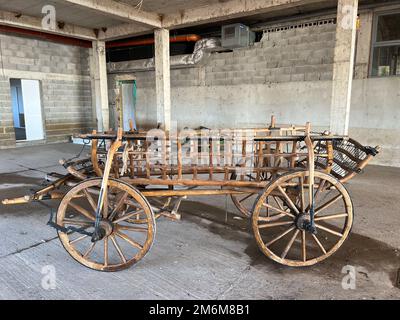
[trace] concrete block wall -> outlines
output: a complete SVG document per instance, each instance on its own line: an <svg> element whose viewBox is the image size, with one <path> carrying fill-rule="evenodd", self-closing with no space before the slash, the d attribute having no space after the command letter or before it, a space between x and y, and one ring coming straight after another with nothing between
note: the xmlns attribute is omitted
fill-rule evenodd
<svg viewBox="0 0 400 320"><path fill-rule="evenodd" d="M84 48L66 45L39 40L16 36L0 35L0 39L2 44L2 65L3 69L46 73L78 75L89 75L89 50Z"/></svg>
<svg viewBox="0 0 400 320"><path fill-rule="evenodd" d="M10 90L10 78L39 80L41 84L42 102L46 142L56 142L67 141L72 133L86 131L93 127L92 99L90 77L89 49L23 37L0 34L1 52L0 75L2 79L0 83L0 106L1 110L0 139L0 148L11 147L16 145L13 129Z"/></svg>
<svg viewBox="0 0 400 320"><path fill-rule="evenodd" d="M93 129L93 114L91 104L91 84L90 80L82 81L75 81L57 80L55 81L43 81L42 84L42 101L45 117L45 127L47 142L56 142L68 140L72 133L73 134L84 132L88 132Z"/></svg>
<svg viewBox="0 0 400 320"><path fill-rule="evenodd" d="M289 30L267 33L260 42L249 48L236 49L232 52L214 53L200 64L194 67L171 70L172 100L172 120L176 121L178 128L205 126L212 128L263 127L268 123L272 114L276 115L279 123L304 124L310 120L315 130L329 129L332 86L332 77L336 24L324 24ZM353 91L350 120L350 136L366 145L381 145L383 149L380 155L374 159L374 163L383 165L400 166L400 129L398 129L400 88L399 77L382 78L378 79L368 78L368 69L372 23L371 12L361 13L361 27L358 36L355 80L353 84ZM136 72L138 90L137 111L137 124L143 128L154 128L157 122L154 72Z"/></svg>
<svg viewBox="0 0 400 320"><path fill-rule="evenodd" d="M333 60L335 41L335 30L336 26L334 23L277 32L265 33L261 41L248 48L236 49L232 52L214 53L202 65L192 68L171 69L171 87L235 85L252 84L262 84L301 81L331 80L333 76ZM154 71L136 73L139 87L144 88L155 87Z"/></svg>
<svg viewBox="0 0 400 320"><path fill-rule="evenodd" d="M13 115L10 106L11 106L10 85L9 80L4 78L0 76L0 147L11 147L15 146L15 134L13 124Z"/></svg>
<svg viewBox="0 0 400 320"><path fill-rule="evenodd" d="M198 126L203 125L211 127L264 126L272 113L280 115L281 121L293 123L297 122L315 121L318 126L329 127L329 111L325 112L320 106L320 101L313 101L313 97L320 92L321 82L331 81L333 76L333 61L336 25L332 23L282 31L264 33L262 40L251 47L236 49L231 52L214 53L196 66L171 70L171 76L173 120L177 121L179 126ZM156 122L155 101L155 78L154 71L135 72L138 89L138 124L146 128L154 126ZM329 109L331 91L320 94ZM290 109L295 107L303 112L300 117ZM305 111L309 113L307 119L302 117ZM199 117L193 118L193 110ZM297 99L300 95L304 96L303 100ZM274 96L274 91L279 92L278 96ZM290 91L287 97L285 89Z"/></svg>
<svg viewBox="0 0 400 320"><path fill-rule="evenodd" d="M265 33L261 41L252 47L234 50L233 52L217 53L212 55L205 71L205 81L207 85L232 85L277 83L295 81L305 81L328 80L332 79L333 59L335 40L335 25L330 23L325 25L275 32Z"/></svg>

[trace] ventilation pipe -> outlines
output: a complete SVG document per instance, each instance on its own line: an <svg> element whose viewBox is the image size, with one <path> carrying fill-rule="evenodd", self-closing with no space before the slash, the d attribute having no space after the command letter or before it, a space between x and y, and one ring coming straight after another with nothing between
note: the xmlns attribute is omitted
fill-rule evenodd
<svg viewBox="0 0 400 320"><path fill-rule="evenodd" d="M216 38L206 38L208 39L203 39L196 42L193 54L171 56L170 61L171 68L181 68L188 67L196 65L211 54L211 52L216 51L224 50L220 44L220 40ZM130 61L118 62L114 62L108 63L108 73L119 73L130 72L147 71L154 70L155 66L154 58L149 59L135 60Z"/></svg>

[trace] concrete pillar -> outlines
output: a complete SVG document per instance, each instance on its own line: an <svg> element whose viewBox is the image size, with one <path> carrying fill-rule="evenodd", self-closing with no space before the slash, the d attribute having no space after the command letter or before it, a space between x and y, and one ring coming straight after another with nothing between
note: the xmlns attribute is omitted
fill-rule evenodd
<svg viewBox="0 0 400 320"><path fill-rule="evenodd" d="M170 47L169 30L165 29L157 29L155 32L155 65L156 87L157 115L157 121L165 131L170 131L171 127L171 96L170 73Z"/></svg>
<svg viewBox="0 0 400 320"><path fill-rule="evenodd" d="M336 33L336 41L334 57L332 97L331 106L330 129L333 134L346 135L348 134L351 99L352 84L354 71L354 65L356 38L356 28L358 5L358 0L338 0L338 7Z"/></svg>
<svg viewBox="0 0 400 320"><path fill-rule="evenodd" d="M95 111L95 115L97 124L97 131L105 131L110 128L109 119L109 110L108 91L107 76L106 53L105 42L101 41L93 41L92 48L91 74L93 94L92 93L93 101L93 106Z"/></svg>
<svg viewBox="0 0 400 320"><path fill-rule="evenodd" d="M355 79L364 79L368 78L369 66L370 55L371 49L371 45L373 26L373 14L372 10L366 12L360 13L359 17L360 21L360 26L358 30L356 55L355 68Z"/></svg>

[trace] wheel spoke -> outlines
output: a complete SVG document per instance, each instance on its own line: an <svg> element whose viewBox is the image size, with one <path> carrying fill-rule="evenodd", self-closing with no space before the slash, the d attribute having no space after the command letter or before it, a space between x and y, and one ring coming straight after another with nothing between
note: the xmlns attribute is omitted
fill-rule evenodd
<svg viewBox="0 0 400 320"><path fill-rule="evenodd" d="M124 202L126 204L130 206L135 208L139 208L141 207L140 205L135 203L134 201L126 199Z"/></svg>
<svg viewBox="0 0 400 320"><path fill-rule="evenodd" d="M344 235L340 233L326 227L322 226L318 224L315 224L316 227L321 229L327 232L337 236L340 237L341 237Z"/></svg>
<svg viewBox="0 0 400 320"><path fill-rule="evenodd" d="M277 204L279 208L283 211L284 211L284 209L280 202L278 201L276 196L273 196L273 198Z"/></svg>
<svg viewBox="0 0 400 320"><path fill-rule="evenodd" d="M125 234L120 232L116 231L116 235L118 236L130 244L134 247L140 250L144 249L143 248L143 246L139 244L139 243L135 241Z"/></svg>
<svg viewBox="0 0 400 320"><path fill-rule="evenodd" d="M314 195L314 199L316 202L317 197L319 194L323 189L327 181L325 180L321 180L323 181L320 181L319 185Z"/></svg>
<svg viewBox="0 0 400 320"><path fill-rule="evenodd" d="M64 220L63 218L63 222L64 226L66 224L79 226L88 227L93 226L94 223L91 221L76 220L70 219L65 218Z"/></svg>
<svg viewBox="0 0 400 320"><path fill-rule="evenodd" d="M137 211L133 212L130 213L125 215L114 221L112 222L117 223L118 223L126 220L131 218L132 217L136 215L138 215L144 212L143 208L142 210Z"/></svg>
<svg viewBox="0 0 400 320"><path fill-rule="evenodd" d="M88 189L83 189L83 191L86 197L94 212L96 212L97 208L97 204L94 200L93 198L87 190Z"/></svg>
<svg viewBox="0 0 400 320"><path fill-rule="evenodd" d="M295 223L292 221L288 221L286 222L280 222L266 224L260 225L258 225L259 230L260 229L264 228L275 227L285 225L291 225Z"/></svg>
<svg viewBox="0 0 400 320"><path fill-rule="evenodd" d="M263 203L263 207L264 206L272 210L274 210L282 214L283 215L289 216L293 218L295 218L295 216L289 212L276 208L266 203Z"/></svg>
<svg viewBox="0 0 400 320"><path fill-rule="evenodd" d="M112 242L120 257L123 263L126 263L127 261L123 253L114 236L115 235L111 235L110 237Z"/></svg>
<svg viewBox="0 0 400 320"><path fill-rule="evenodd" d="M117 229L119 230L123 230L139 232L147 233L148 231L148 229L146 228L137 227L127 226L117 225Z"/></svg>
<svg viewBox="0 0 400 320"><path fill-rule="evenodd" d="M299 177L300 183L300 191L301 195L300 193L301 207L301 211L304 212L305 207L305 203L304 188L304 184L303 177L301 176Z"/></svg>
<svg viewBox="0 0 400 320"><path fill-rule="evenodd" d="M281 256L282 259L286 259L285 258L290 250L296 238L299 233L300 230L296 230L296 231L290 240L288 244L283 252Z"/></svg>
<svg viewBox="0 0 400 320"><path fill-rule="evenodd" d="M302 231L302 256L303 262L306 262L307 261L306 244L306 233L303 229Z"/></svg>
<svg viewBox="0 0 400 320"><path fill-rule="evenodd" d="M251 197L253 194L250 194L246 196L240 200L238 201L241 203Z"/></svg>
<svg viewBox="0 0 400 320"><path fill-rule="evenodd" d="M326 254L327 252L319 240L316 235L312 234L312 236L315 241L323 253Z"/></svg>
<svg viewBox="0 0 400 320"><path fill-rule="evenodd" d="M294 225L293 227L290 228L284 232L273 239L269 242L265 244L267 248L269 246L270 246L274 243L282 238L287 234L291 232L291 231L295 229Z"/></svg>
<svg viewBox="0 0 400 320"><path fill-rule="evenodd" d="M83 256L83 258L85 258L89 257L90 254L93 250L97 242L92 242L88 249Z"/></svg>
<svg viewBox="0 0 400 320"><path fill-rule="evenodd" d="M278 186L278 189L284 197L287 202L290 206L294 210L296 214L299 214L299 210L298 209L293 202L289 197L286 192L285 192L281 186Z"/></svg>
<svg viewBox="0 0 400 320"><path fill-rule="evenodd" d="M69 242L71 244L77 243L78 242L88 237L88 235L84 235L82 236L77 238Z"/></svg>
<svg viewBox="0 0 400 320"><path fill-rule="evenodd" d="M315 218L315 221L328 220L341 218L346 217L348 217L348 213L337 213L339 214L334 214L330 215L320 216Z"/></svg>
<svg viewBox="0 0 400 320"><path fill-rule="evenodd" d="M342 198L343 198L343 195L341 194L339 194L327 202L316 209L315 212L314 216L316 216L321 211L329 207L337 201Z"/></svg>
<svg viewBox="0 0 400 320"><path fill-rule="evenodd" d="M322 182L321 180L317 189L314 194L314 204L316 201L317 197L320 193L324 187L326 183L326 180L322 180ZM310 208L310 204L309 204L306 209L305 212L309 212Z"/></svg>
<svg viewBox="0 0 400 320"><path fill-rule="evenodd" d="M90 212L78 205L73 203L74 202L70 201L69 205L73 208L78 212L90 220L94 221L95 219L94 214L93 216Z"/></svg>
<svg viewBox="0 0 400 320"><path fill-rule="evenodd" d="M118 211L124 203L126 199L128 196L128 192L125 192L122 196L118 201L115 207L111 213L109 219L111 222L115 216L116 216Z"/></svg>
<svg viewBox="0 0 400 320"><path fill-rule="evenodd" d="M107 266L108 266L108 237L105 237L104 240L104 265Z"/></svg>

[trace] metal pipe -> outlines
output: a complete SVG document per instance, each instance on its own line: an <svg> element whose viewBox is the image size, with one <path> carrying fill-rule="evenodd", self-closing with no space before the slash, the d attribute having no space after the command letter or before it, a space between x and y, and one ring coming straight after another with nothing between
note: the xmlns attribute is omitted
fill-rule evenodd
<svg viewBox="0 0 400 320"><path fill-rule="evenodd" d="M144 39L139 39L129 40L114 42L110 42L106 44L107 49L108 48L112 48L129 47L145 45L150 45L154 44L155 40L154 38L148 38ZM190 34L188 35L184 35L174 36L170 37L170 41L171 43L182 42L196 42L200 40L201 40L201 36L194 34Z"/></svg>
<svg viewBox="0 0 400 320"><path fill-rule="evenodd" d="M81 40L74 38L58 35L32 30L19 28L15 27L0 25L0 32L7 34L15 34L20 35L29 36L45 40L64 44L73 46L77 46L87 48L92 48L92 41Z"/></svg>

